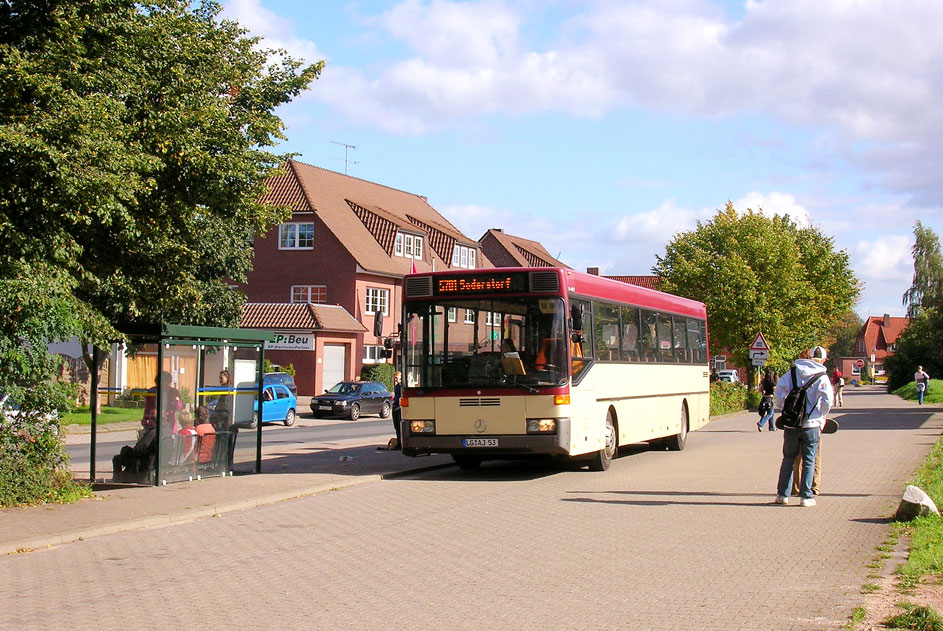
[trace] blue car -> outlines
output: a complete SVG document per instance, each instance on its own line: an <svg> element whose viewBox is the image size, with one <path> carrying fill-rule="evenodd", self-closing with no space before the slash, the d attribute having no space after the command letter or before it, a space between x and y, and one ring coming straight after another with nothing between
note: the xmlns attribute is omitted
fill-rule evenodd
<svg viewBox="0 0 943 631"><path fill-rule="evenodd" d="M280 422L289 427L293 425L296 417L297 401L296 397L289 388L281 384L270 384L263 387L262 423ZM258 421L258 402L254 406L255 413L253 421Z"/></svg>

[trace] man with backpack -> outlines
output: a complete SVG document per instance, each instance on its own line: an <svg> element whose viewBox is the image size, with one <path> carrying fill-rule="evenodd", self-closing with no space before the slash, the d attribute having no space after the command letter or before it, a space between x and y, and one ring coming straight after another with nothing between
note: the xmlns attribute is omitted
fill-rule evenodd
<svg viewBox="0 0 943 631"><path fill-rule="evenodd" d="M778 381L775 393L777 405L783 412L777 422L784 430L783 457L779 473L776 504L788 504L793 484L793 467L797 456L801 454L803 464L800 483L800 505L804 507L815 506L816 502L812 495L812 484L815 460L821 433L834 400L833 390L824 366L827 354L823 347L817 346L808 351L804 351L789 370Z"/></svg>

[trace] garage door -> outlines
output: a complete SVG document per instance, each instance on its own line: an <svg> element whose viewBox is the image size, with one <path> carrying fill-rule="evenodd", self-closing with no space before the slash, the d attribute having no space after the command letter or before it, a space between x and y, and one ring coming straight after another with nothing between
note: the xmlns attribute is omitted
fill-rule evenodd
<svg viewBox="0 0 943 631"><path fill-rule="evenodd" d="M325 391L337 383L344 380L346 374L345 370L347 357L347 345L341 344L325 344L322 366L322 386Z"/></svg>

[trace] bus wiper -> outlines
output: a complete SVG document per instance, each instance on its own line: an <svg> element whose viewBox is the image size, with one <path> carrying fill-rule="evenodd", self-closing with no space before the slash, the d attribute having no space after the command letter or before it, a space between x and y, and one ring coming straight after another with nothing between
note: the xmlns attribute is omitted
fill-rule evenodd
<svg viewBox="0 0 943 631"><path fill-rule="evenodd" d="M531 393L535 393L535 394L539 392L539 390L523 383L521 383L515 380L510 380L505 383L510 385L514 385L524 389Z"/></svg>

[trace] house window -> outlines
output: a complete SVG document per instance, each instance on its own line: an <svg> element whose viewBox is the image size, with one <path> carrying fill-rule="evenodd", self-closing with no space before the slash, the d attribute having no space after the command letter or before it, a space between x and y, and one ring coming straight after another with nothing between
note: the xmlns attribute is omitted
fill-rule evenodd
<svg viewBox="0 0 943 631"><path fill-rule="evenodd" d="M423 237L401 233L397 233L395 237L394 246L394 255L407 258L411 258L423 260Z"/></svg>
<svg viewBox="0 0 943 631"><path fill-rule="evenodd" d="M384 347L380 345L363 345L363 363L367 364L378 363L383 363L385 359L383 351Z"/></svg>
<svg viewBox="0 0 943 631"><path fill-rule="evenodd" d="M279 226L279 249L313 249L314 235L314 223L284 223Z"/></svg>
<svg viewBox="0 0 943 631"><path fill-rule="evenodd" d="M453 249L452 267L466 268L471 269L476 267L476 249L456 244Z"/></svg>
<svg viewBox="0 0 943 631"><path fill-rule="evenodd" d="M464 323L469 324L474 324L475 320L475 316L474 311L470 309L465 309Z"/></svg>
<svg viewBox="0 0 943 631"><path fill-rule="evenodd" d="M453 322L453 323L457 321L457 308L453 307L448 308L447 318L448 322Z"/></svg>
<svg viewBox="0 0 943 631"><path fill-rule="evenodd" d="M380 311L385 315L389 315L388 310L388 301L389 289L366 288L366 300L365 313L372 314Z"/></svg>
<svg viewBox="0 0 943 631"><path fill-rule="evenodd" d="M291 303L309 303L322 304L326 303L326 286L322 285L293 285L291 288Z"/></svg>

